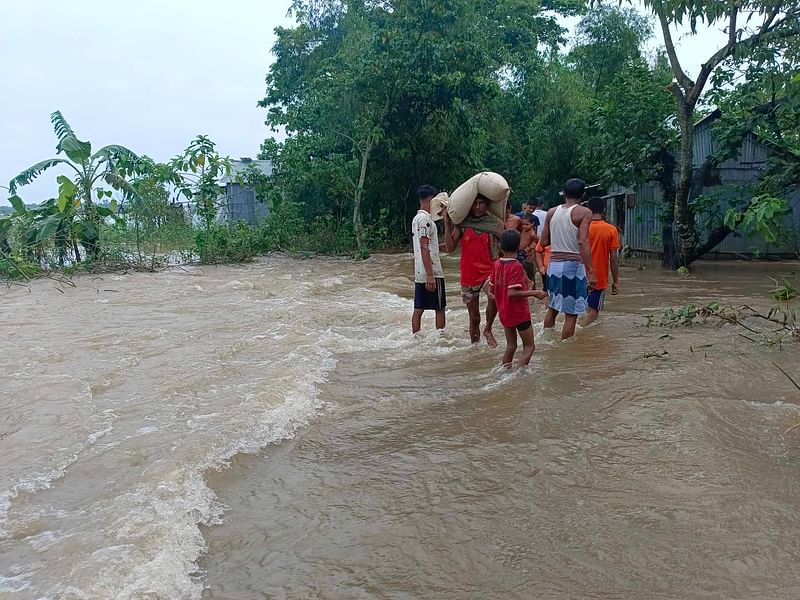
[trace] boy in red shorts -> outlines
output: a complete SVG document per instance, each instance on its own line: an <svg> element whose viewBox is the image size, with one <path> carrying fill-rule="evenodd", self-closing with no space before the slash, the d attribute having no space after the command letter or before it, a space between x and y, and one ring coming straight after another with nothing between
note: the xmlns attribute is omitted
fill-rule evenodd
<svg viewBox="0 0 800 600"><path fill-rule="evenodd" d="M502 361L503 366L510 367L517 348L517 332L522 341L523 350L518 363L520 367L528 365L535 348L530 309L528 303L528 298L547 299L547 294L542 291L528 289L529 282L523 267L517 259L517 253L520 243L520 233L515 230L506 230L501 234L500 241L501 256L494 264L489 291L494 297L500 321L503 326L507 344Z"/></svg>

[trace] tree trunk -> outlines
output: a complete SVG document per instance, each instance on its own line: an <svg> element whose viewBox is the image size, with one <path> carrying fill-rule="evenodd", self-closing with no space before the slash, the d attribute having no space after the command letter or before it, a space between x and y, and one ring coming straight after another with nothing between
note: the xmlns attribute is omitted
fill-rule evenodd
<svg viewBox="0 0 800 600"><path fill-rule="evenodd" d="M675 180L675 172L676 164L675 159L670 151L665 148L659 152L657 158L661 166L658 181L662 191L662 213L660 217L662 229L661 233L662 239L662 267L676 269L677 257L677 248L675 240L674 231Z"/></svg>
<svg viewBox="0 0 800 600"><path fill-rule="evenodd" d="M368 162L374 145L373 137L370 135L367 140L366 145L362 153L360 171L358 184L354 193L353 220L354 231L359 252L364 252L364 235L363 226L361 218L361 204L366 176Z"/></svg>
<svg viewBox="0 0 800 600"><path fill-rule="evenodd" d="M679 176L675 194L674 213L675 224L679 245L679 251L677 257L677 266L686 266L692 261L688 259L694 252L697 246L697 239L694 218L689 209L688 202L692 186L693 164L693 146L694 138L693 107L685 103L679 107L679 119L681 138L679 161Z"/></svg>
<svg viewBox="0 0 800 600"><path fill-rule="evenodd" d="M85 227L82 242L87 255L94 259L98 259L100 252L100 245L99 241L100 229L100 220L91 197L92 190L90 178L83 183L84 193L83 208L86 222L92 227L93 231L92 233L87 232ZM76 250L76 260L80 261Z"/></svg>

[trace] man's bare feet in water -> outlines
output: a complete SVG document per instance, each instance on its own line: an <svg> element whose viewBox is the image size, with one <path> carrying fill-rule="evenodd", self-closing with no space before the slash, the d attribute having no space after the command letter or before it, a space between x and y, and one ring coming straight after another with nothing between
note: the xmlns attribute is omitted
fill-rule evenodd
<svg viewBox="0 0 800 600"><path fill-rule="evenodd" d="M489 348L497 348L498 344L490 329L484 329L483 334Z"/></svg>

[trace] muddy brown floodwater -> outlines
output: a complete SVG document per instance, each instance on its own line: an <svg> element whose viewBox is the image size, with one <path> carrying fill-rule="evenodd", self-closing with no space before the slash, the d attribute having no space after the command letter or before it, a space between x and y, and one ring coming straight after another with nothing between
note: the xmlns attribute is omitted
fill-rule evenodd
<svg viewBox="0 0 800 600"><path fill-rule="evenodd" d="M622 295L609 298L600 322L563 344L541 331L542 303L533 301L538 346L530 368L510 374L499 369L500 352L468 344L466 314L458 299L456 260L447 257L448 327L444 336L432 331L432 316L425 315L422 336L410 336L411 257L394 254L359 263L268 257L244 266L80 278L61 293L50 279L0 291L0 595L4 598L142 598L727 599L796 599L800 595L800 429L783 433L800 419L800 394L772 363L800 379L800 346L762 347L742 338L734 327L697 326L672 330L643 327L643 315L665 307L713 301L766 305L773 278L798 277L799 264L703 263L687 278L654 267L622 269Z"/></svg>

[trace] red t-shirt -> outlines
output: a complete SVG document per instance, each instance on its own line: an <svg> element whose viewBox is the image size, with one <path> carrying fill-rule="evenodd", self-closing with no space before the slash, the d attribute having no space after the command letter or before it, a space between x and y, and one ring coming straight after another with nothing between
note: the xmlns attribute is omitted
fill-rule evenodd
<svg viewBox="0 0 800 600"><path fill-rule="evenodd" d="M620 243L619 234L616 226L601 220L591 220L588 236L591 249L593 267L597 280L596 290L604 290L608 288L609 273L610 251L620 249Z"/></svg>
<svg viewBox="0 0 800 600"><path fill-rule="evenodd" d="M500 322L505 327L515 327L523 322L531 320L530 310L527 297L508 298L508 289L515 288L523 290L527 290L527 278L523 267L520 262L515 259L499 258L494 264L492 276L492 283Z"/></svg>
<svg viewBox="0 0 800 600"><path fill-rule="evenodd" d="M490 250L490 234L477 232L471 228L464 228L461 240L461 256L460 265L462 286L473 286L482 285L491 274L493 267Z"/></svg>

